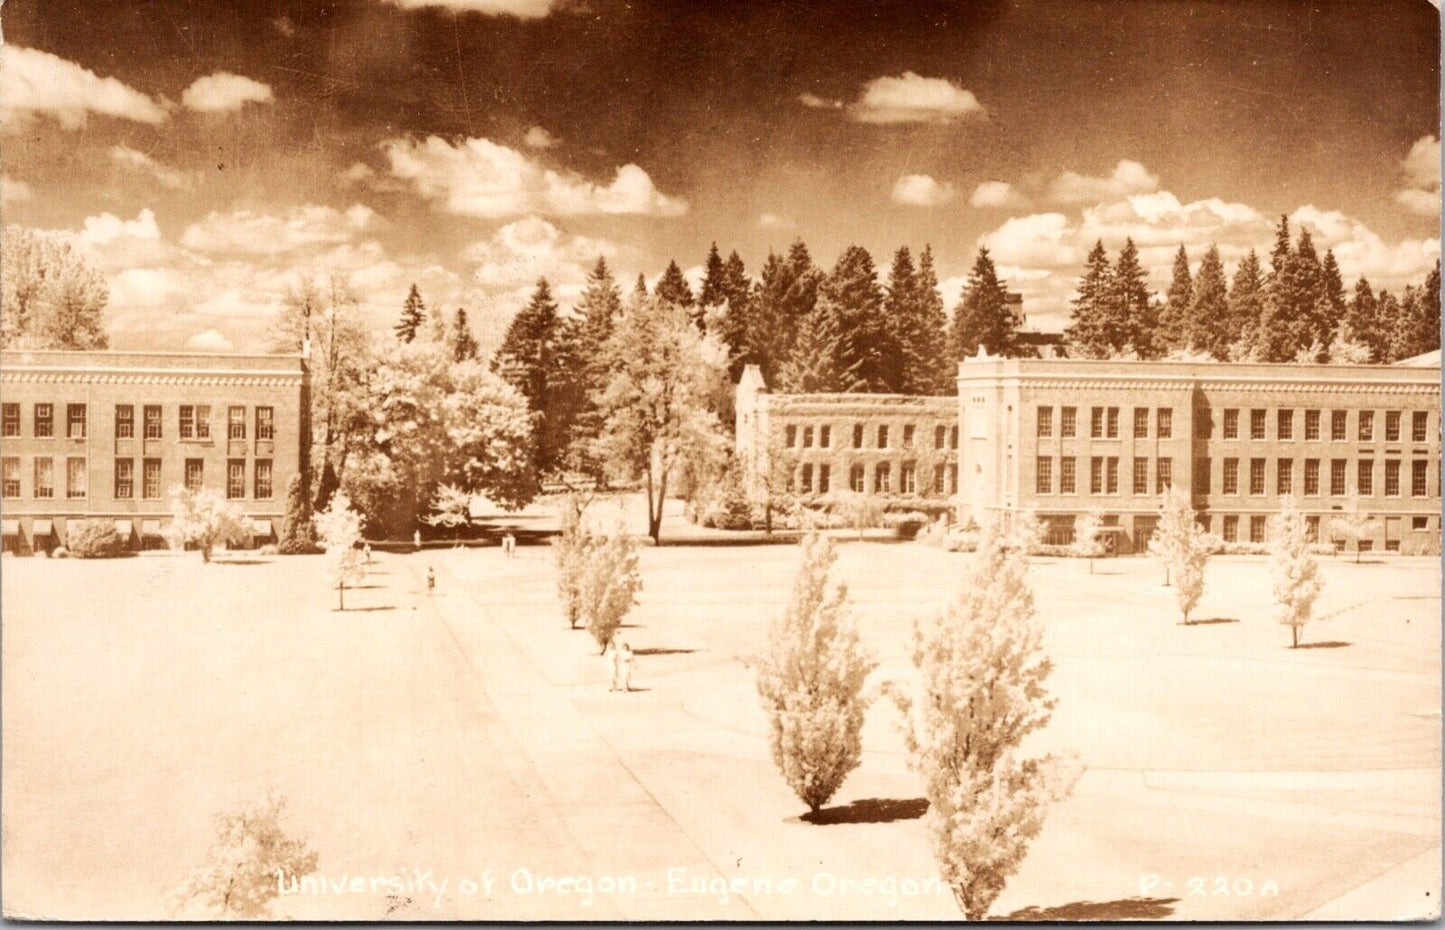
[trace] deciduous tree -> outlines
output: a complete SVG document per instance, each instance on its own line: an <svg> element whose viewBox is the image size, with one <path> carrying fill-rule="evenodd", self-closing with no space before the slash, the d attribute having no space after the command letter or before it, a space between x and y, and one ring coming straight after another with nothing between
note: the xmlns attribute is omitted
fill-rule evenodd
<svg viewBox="0 0 1445 930"><path fill-rule="evenodd" d="M104 279L69 243L58 237L15 225L6 226L0 252L0 347L76 350L106 349L109 345L102 314L110 294Z"/></svg>
<svg viewBox="0 0 1445 930"><path fill-rule="evenodd" d="M1177 603L1186 626L1190 621L1190 614L1203 594L1205 570L1210 553L1207 536L1198 524L1188 493L1178 488L1171 488L1165 497L1159 522L1149 544L1149 552L1162 560L1166 571L1166 585L1172 580Z"/></svg>
<svg viewBox="0 0 1445 930"><path fill-rule="evenodd" d="M361 516L351 508L351 502L344 491L338 491L332 498L326 509L317 513L314 518L318 539L325 552L328 570L338 593L338 610L344 610L344 591L347 585L357 583L364 574L364 555L357 547L361 539Z"/></svg>
<svg viewBox="0 0 1445 930"><path fill-rule="evenodd" d="M1292 648L1298 648L1302 628L1310 621L1314 603L1323 588L1317 561L1311 552L1308 530L1305 519L1291 497L1281 501L1281 508L1270 520L1269 566L1273 584L1273 596L1276 619L1291 628Z"/></svg>
<svg viewBox="0 0 1445 930"><path fill-rule="evenodd" d="M172 906L179 917L191 919L258 920L271 917L270 905L289 881L293 883L317 870L318 857L305 841L288 834L280 823L286 800L272 791L257 801L215 818L215 838L203 863L194 869L172 894Z"/></svg>
<svg viewBox="0 0 1445 930"><path fill-rule="evenodd" d="M178 549L194 545L200 552L204 562L210 562L214 547L221 543L240 545L249 539L250 533L241 510L233 503L226 500L215 490L203 488L195 491L178 485L170 493L171 523L167 529L172 542Z"/></svg>

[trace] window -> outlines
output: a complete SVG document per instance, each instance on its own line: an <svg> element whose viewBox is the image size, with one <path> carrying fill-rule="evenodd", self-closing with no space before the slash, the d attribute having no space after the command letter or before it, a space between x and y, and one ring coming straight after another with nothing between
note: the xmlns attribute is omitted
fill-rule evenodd
<svg viewBox="0 0 1445 930"><path fill-rule="evenodd" d="M1331 437L1332 441L1345 441L1347 437L1347 411L1341 410L1333 410L1331 413Z"/></svg>
<svg viewBox="0 0 1445 930"><path fill-rule="evenodd" d="M1320 484L1320 459L1306 459L1304 463L1304 494L1311 496L1319 494Z"/></svg>
<svg viewBox="0 0 1445 930"><path fill-rule="evenodd" d="M945 494L946 470L944 464L937 464L934 468L933 492L937 494Z"/></svg>
<svg viewBox="0 0 1445 930"><path fill-rule="evenodd" d="M818 466L818 492L823 495L830 491L830 465L825 463ZM270 461L258 460L256 466L258 471L257 478L257 497L261 498L260 487L260 469L264 464L266 468L266 485L267 495L269 499L271 482L270 473Z"/></svg>
<svg viewBox="0 0 1445 930"><path fill-rule="evenodd" d="M34 409L34 437L39 438L52 438L54 434L53 405L48 403L36 403Z"/></svg>
<svg viewBox="0 0 1445 930"><path fill-rule="evenodd" d="M1332 459L1331 464L1330 489L1331 496L1345 496L1346 492L1346 461L1342 459Z"/></svg>
<svg viewBox="0 0 1445 930"><path fill-rule="evenodd" d="M1162 457L1156 462L1156 493L1163 494L1167 492L1172 485L1172 458Z"/></svg>
<svg viewBox="0 0 1445 930"><path fill-rule="evenodd" d="M227 478L226 495L228 499L234 499L245 498L245 459L230 459L227 463Z"/></svg>
<svg viewBox="0 0 1445 930"><path fill-rule="evenodd" d="M1222 535L1225 542L1236 542L1238 538L1238 516L1230 515L1224 517L1222 523Z"/></svg>
<svg viewBox="0 0 1445 930"><path fill-rule="evenodd" d="M1196 438L1205 439L1210 439L1213 435L1213 410L1205 409L1196 410L1194 419L1195 425L1195 434Z"/></svg>
<svg viewBox="0 0 1445 930"><path fill-rule="evenodd" d="M1172 438L1172 408L1159 408L1156 413L1156 434L1157 438L1166 439Z"/></svg>
<svg viewBox="0 0 1445 930"><path fill-rule="evenodd" d="M1261 458L1252 458L1250 462L1250 495L1261 495L1265 494L1266 472L1266 460Z"/></svg>
<svg viewBox="0 0 1445 930"><path fill-rule="evenodd" d="M0 495L7 499L20 497L21 492L20 469L20 458L11 456L3 457L3 470L0 470Z"/></svg>
<svg viewBox="0 0 1445 930"><path fill-rule="evenodd" d="M1320 438L1320 411L1316 409L1305 410L1305 441L1318 441Z"/></svg>
<svg viewBox="0 0 1445 930"><path fill-rule="evenodd" d="M130 458L116 458L114 465L114 498L119 499L131 499L134 495L134 460Z"/></svg>
<svg viewBox="0 0 1445 930"><path fill-rule="evenodd" d="M134 407L130 405L117 405L115 409L115 439L134 439Z"/></svg>
<svg viewBox="0 0 1445 930"><path fill-rule="evenodd" d="M1074 457L1068 456L1060 459L1060 494L1076 494L1076 461Z"/></svg>
<svg viewBox="0 0 1445 930"><path fill-rule="evenodd" d="M1387 411L1385 419L1385 440L1388 442L1396 442L1400 441L1401 429L1401 411Z"/></svg>
<svg viewBox="0 0 1445 930"><path fill-rule="evenodd" d="M1267 433L1267 410L1255 409L1250 411L1251 415L1250 420L1250 438L1253 440L1262 440L1266 439Z"/></svg>
<svg viewBox="0 0 1445 930"><path fill-rule="evenodd" d="M1307 534L1307 540L1311 543L1318 543L1320 540L1320 532L1321 518L1317 515L1306 516Z"/></svg>
<svg viewBox="0 0 1445 930"><path fill-rule="evenodd" d="M917 494L916 470L916 463L908 462L901 465L900 472L900 490L902 494L909 495L913 495Z"/></svg>
<svg viewBox="0 0 1445 930"><path fill-rule="evenodd" d="M1412 517L1412 530L1427 530L1429 527L1429 518L1422 516Z"/></svg>
<svg viewBox="0 0 1445 930"><path fill-rule="evenodd" d="M1143 495L1148 493L1148 459L1143 457L1134 457L1133 462L1133 493L1137 495Z"/></svg>
<svg viewBox="0 0 1445 930"><path fill-rule="evenodd" d="M1091 438L1100 439L1104 437L1104 408L1096 407L1091 408L1090 434Z"/></svg>
<svg viewBox="0 0 1445 930"><path fill-rule="evenodd" d="M1097 495L1103 493L1103 459L1100 457L1092 457L1090 460L1090 492Z"/></svg>
<svg viewBox="0 0 1445 930"><path fill-rule="evenodd" d="M1362 459L1357 462L1357 489L1359 494L1363 496L1373 495L1373 460Z"/></svg>
<svg viewBox="0 0 1445 930"><path fill-rule="evenodd" d="M1107 438L1116 440L1119 436L1119 407L1109 407L1107 410Z"/></svg>
<svg viewBox="0 0 1445 930"><path fill-rule="evenodd" d="M1106 493L1111 494L1118 494L1118 485L1119 459L1116 457L1108 457L1106 460Z"/></svg>
<svg viewBox="0 0 1445 930"><path fill-rule="evenodd" d="M860 449L863 447L864 433L864 428L862 424L855 424L853 428L853 438L852 447L855 449Z"/></svg>
<svg viewBox="0 0 1445 930"><path fill-rule="evenodd" d="M882 462L877 464L875 471L875 483L874 490L878 493L891 493L892 489L891 480L891 467L889 462Z"/></svg>
<svg viewBox="0 0 1445 930"><path fill-rule="evenodd" d="M1211 494L1211 460L1207 458L1199 458L1194 461L1193 489L1196 494Z"/></svg>
<svg viewBox="0 0 1445 930"><path fill-rule="evenodd" d="M192 439L195 435L195 409L193 405L183 405L179 407L178 428L180 439ZM791 433L792 427L789 427L790 433L789 439L791 440Z"/></svg>
<svg viewBox="0 0 1445 930"><path fill-rule="evenodd" d="M880 449L887 449L889 442L889 427L886 425L879 425L877 433L877 447Z"/></svg>
<svg viewBox="0 0 1445 930"><path fill-rule="evenodd" d="M852 492L865 492L865 477L864 466L860 463L855 463L850 467L849 483L849 487Z"/></svg>
<svg viewBox="0 0 1445 930"><path fill-rule="evenodd" d="M20 433L20 404L7 402L3 404L3 415L0 415L0 422L4 425L0 427L0 435L7 437L18 437Z"/></svg>
<svg viewBox="0 0 1445 930"><path fill-rule="evenodd" d="M831 429L830 425L823 425L819 427L819 439L818 443L819 447L825 449L830 448L831 438Z"/></svg>
<svg viewBox="0 0 1445 930"><path fill-rule="evenodd" d="M1400 497L1400 460L1386 460L1385 465L1384 492L1387 497Z"/></svg>
<svg viewBox="0 0 1445 930"><path fill-rule="evenodd" d="M1263 543L1265 540L1266 518L1264 515L1252 515L1250 518L1249 531L1251 543Z"/></svg>
<svg viewBox="0 0 1445 930"><path fill-rule="evenodd" d="M1413 460L1412 465L1412 497L1427 497L1427 471L1428 463L1424 460Z"/></svg>
<svg viewBox="0 0 1445 930"><path fill-rule="evenodd" d="M67 404L67 437L71 439L85 439L87 434L87 409L85 404Z"/></svg>
<svg viewBox="0 0 1445 930"><path fill-rule="evenodd" d="M1223 439L1238 439L1238 419L1239 411L1236 409L1224 409L1223 430Z"/></svg>
<svg viewBox="0 0 1445 930"><path fill-rule="evenodd" d="M204 476L204 463L202 459L189 458L184 461L184 485L186 489L195 492L201 490Z"/></svg>
<svg viewBox="0 0 1445 930"><path fill-rule="evenodd" d="M1223 463L1223 483L1222 492L1227 495L1235 495L1239 493L1239 460L1235 458L1224 458Z"/></svg>
<svg viewBox="0 0 1445 930"><path fill-rule="evenodd" d="M915 426L911 424L907 424L903 426L902 448L907 449L912 449L914 445Z"/></svg>
<svg viewBox="0 0 1445 930"><path fill-rule="evenodd" d="M1281 495L1288 495L1293 493L1293 459L1282 458L1276 461L1276 494Z"/></svg>
<svg viewBox="0 0 1445 930"><path fill-rule="evenodd" d="M82 457L72 457L67 459L67 499L80 499L87 497L87 477L86 460Z"/></svg>
<svg viewBox="0 0 1445 930"><path fill-rule="evenodd" d="M810 464L804 464L801 469L801 491L804 493L812 493L813 477L813 466Z"/></svg>
<svg viewBox="0 0 1445 930"><path fill-rule="evenodd" d="M934 449L941 450L945 448L947 427L943 425L936 425L934 433Z"/></svg>
<svg viewBox="0 0 1445 930"><path fill-rule="evenodd" d="M1036 460L1036 494L1049 494L1053 493L1052 474L1052 458L1039 456Z"/></svg>
<svg viewBox="0 0 1445 930"><path fill-rule="evenodd" d="M42 499L54 499L54 475L53 460L48 457L39 457L34 460L34 497Z"/></svg>
<svg viewBox="0 0 1445 930"><path fill-rule="evenodd" d="M792 448L796 446L798 429L795 425L787 425L785 431L785 448ZM184 434L184 425L183 427L183 436Z"/></svg>
<svg viewBox="0 0 1445 930"><path fill-rule="evenodd" d="M1291 409L1281 409L1277 411L1277 438L1280 440L1293 440L1293 429L1294 411Z"/></svg>
<svg viewBox="0 0 1445 930"><path fill-rule="evenodd" d="M1358 415L1358 441L1373 441L1373 433L1374 411L1361 410Z"/></svg>
<svg viewBox="0 0 1445 930"><path fill-rule="evenodd" d="M162 438L162 408L158 405L146 405L143 410L144 422L144 438L149 440Z"/></svg>
<svg viewBox="0 0 1445 930"><path fill-rule="evenodd" d="M814 428L811 426L804 426L802 433L802 442L803 448L810 448L813 446L814 434Z"/></svg>
<svg viewBox="0 0 1445 930"><path fill-rule="evenodd" d="M956 494L958 487L958 464L951 464L949 467L949 494Z"/></svg>
<svg viewBox="0 0 1445 930"><path fill-rule="evenodd" d="M1040 437L1051 437L1053 429L1052 407L1048 406L1040 406L1037 410L1037 435Z"/></svg>
<svg viewBox="0 0 1445 930"><path fill-rule="evenodd" d="M1133 435L1135 439L1148 437L1149 413L1149 409L1145 408L1135 407L1133 413Z"/></svg>
<svg viewBox="0 0 1445 930"><path fill-rule="evenodd" d="M142 499L151 500L159 499L161 495L161 460L157 458L145 458L143 462L142 491Z"/></svg>
<svg viewBox="0 0 1445 930"><path fill-rule="evenodd" d="M246 440L246 410L244 406L229 406L228 411L228 438L232 440Z"/></svg>
<svg viewBox="0 0 1445 930"><path fill-rule="evenodd" d="M955 425L950 427L949 434L949 439L950 449L955 450L958 448L958 427Z"/></svg>
<svg viewBox="0 0 1445 930"><path fill-rule="evenodd" d="M1418 443L1423 443L1427 441L1428 411L1414 411L1412 414L1412 441Z"/></svg>
<svg viewBox="0 0 1445 930"><path fill-rule="evenodd" d="M1072 438L1076 436L1076 407L1062 407L1060 413L1060 436L1063 438Z"/></svg>

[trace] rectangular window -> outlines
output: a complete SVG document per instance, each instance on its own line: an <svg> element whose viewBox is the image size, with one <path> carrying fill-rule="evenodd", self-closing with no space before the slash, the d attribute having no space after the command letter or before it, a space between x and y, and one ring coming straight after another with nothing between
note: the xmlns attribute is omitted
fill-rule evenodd
<svg viewBox="0 0 1445 930"><path fill-rule="evenodd" d="M117 405L115 409L115 439L134 439L134 407L130 405Z"/></svg>
<svg viewBox="0 0 1445 930"><path fill-rule="evenodd" d="M814 437L814 428L811 426L805 426L803 429L802 442L803 448L812 448Z"/></svg>
<svg viewBox="0 0 1445 930"><path fill-rule="evenodd" d="M1399 442L1401 434L1401 411L1387 411L1385 419L1385 440L1388 442Z"/></svg>
<svg viewBox="0 0 1445 930"><path fill-rule="evenodd" d="M228 499L239 499L245 497L245 459L230 459L227 463L227 490L226 495Z"/></svg>
<svg viewBox="0 0 1445 930"><path fill-rule="evenodd" d="M197 492L201 490L204 478L204 460L191 458L184 461L184 485L187 490Z"/></svg>
<svg viewBox="0 0 1445 930"><path fill-rule="evenodd" d="M1163 494L1167 492L1172 485L1172 458L1162 457L1157 460L1156 467L1156 493Z"/></svg>
<svg viewBox="0 0 1445 930"><path fill-rule="evenodd" d="M1316 409L1305 410L1305 441L1318 441L1320 438L1320 411Z"/></svg>
<svg viewBox="0 0 1445 930"><path fill-rule="evenodd" d="M1211 494L1211 459L1207 458L1195 459L1193 481L1193 491L1198 494Z"/></svg>
<svg viewBox="0 0 1445 930"><path fill-rule="evenodd" d="M1239 411L1236 409L1225 409L1223 421L1223 438L1229 440L1238 438L1239 416Z"/></svg>
<svg viewBox="0 0 1445 930"><path fill-rule="evenodd" d="M946 467L942 464L937 464L934 468L933 492L937 494L944 494L946 485Z"/></svg>
<svg viewBox="0 0 1445 930"><path fill-rule="evenodd" d="M1091 409L1090 432L1091 438L1100 439L1104 438L1104 409L1100 407L1094 407Z"/></svg>
<svg viewBox="0 0 1445 930"><path fill-rule="evenodd" d="M1266 476L1266 460L1261 458L1255 458L1250 460L1250 495L1261 495L1265 494Z"/></svg>
<svg viewBox="0 0 1445 930"><path fill-rule="evenodd" d="M1318 543L1320 540L1320 532L1321 518L1317 515L1306 516L1307 534L1307 540L1311 543Z"/></svg>
<svg viewBox="0 0 1445 930"><path fill-rule="evenodd" d="M875 472L875 492L880 493L891 493L892 489L891 482L891 468L890 463L883 462L876 465Z"/></svg>
<svg viewBox="0 0 1445 930"><path fill-rule="evenodd" d="M900 472L900 490L903 495L917 495L916 464L909 462L901 465Z"/></svg>
<svg viewBox="0 0 1445 930"><path fill-rule="evenodd" d="M82 457L72 457L67 459L67 499L81 499L87 497L87 477L86 460Z"/></svg>
<svg viewBox="0 0 1445 930"><path fill-rule="evenodd" d="M889 442L889 427L886 425L879 425L877 432L877 448L882 449L887 449Z"/></svg>
<svg viewBox="0 0 1445 930"><path fill-rule="evenodd" d="M49 403L37 403L34 407L34 437L39 438L52 438L54 434L54 420L53 405Z"/></svg>
<svg viewBox="0 0 1445 930"><path fill-rule="evenodd" d="M825 449L830 448L831 440L831 429L830 425L823 425L819 427L819 447Z"/></svg>
<svg viewBox="0 0 1445 930"><path fill-rule="evenodd" d="M1228 495L1235 495L1239 493L1239 460L1235 458L1224 458L1223 463L1223 480L1222 493Z"/></svg>
<svg viewBox="0 0 1445 930"><path fill-rule="evenodd" d="M947 427L943 425L936 425L934 433L934 449L941 450L945 448Z"/></svg>
<svg viewBox="0 0 1445 930"><path fill-rule="evenodd" d="M1172 438L1172 408L1158 408L1156 415L1156 436L1160 439L1167 439Z"/></svg>
<svg viewBox="0 0 1445 930"><path fill-rule="evenodd" d="M1133 493L1137 495L1143 495L1148 493L1148 459L1143 457L1134 457L1133 462Z"/></svg>
<svg viewBox="0 0 1445 930"><path fill-rule="evenodd" d="M1061 407L1060 426L1060 436L1063 438L1072 438L1076 436L1076 408L1071 406Z"/></svg>
<svg viewBox="0 0 1445 930"><path fill-rule="evenodd" d="M1037 436L1046 438L1052 436L1053 422L1052 414L1053 408L1050 406L1041 406L1037 408Z"/></svg>
<svg viewBox="0 0 1445 930"><path fill-rule="evenodd" d="M54 476L53 459L46 457L39 457L34 460L34 497L41 499L54 499Z"/></svg>
<svg viewBox="0 0 1445 930"><path fill-rule="evenodd" d="M1374 494L1373 485L1373 460L1362 459L1357 462L1357 489L1359 494L1363 496L1370 496Z"/></svg>
<svg viewBox="0 0 1445 930"><path fill-rule="evenodd" d="M193 405L181 405L179 409L178 422L178 434L181 439L193 439L195 435L195 409Z"/></svg>
<svg viewBox="0 0 1445 930"><path fill-rule="evenodd" d="M1036 494L1051 494L1053 490L1052 477L1052 458L1040 456L1036 460Z"/></svg>
<svg viewBox="0 0 1445 930"><path fill-rule="evenodd" d="M1060 494L1076 494L1076 459L1070 455L1060 459Z"/></svg>
<svg viewBox="0 0 1445 930"><path fill-rule="evenodd" d="M849 483L849 487L851 491L860 493L865 491L865 473L864 466L860 463L855 463L850 467Z"/></svg>
<svg viewBox="0 0 1445 930"><path fill-rule="evenodd" d="M1384 492L1387 497L1400 497L1400 460L1386 460L1385 465Z"/></svg>
<svg viewBox="0 0 1445 930"><path fill-rule="evenodd" d="M1293 431L1294 411L1291 409L1281 409L1277 411L1277 438L1280 440L1293 440Z"/></svg>
<svg viewBox="0 0 1445 930"><path fill-rule="evenodd" d="M134 459L128 458L116 458L114 465L114 498L119 499L131 499L134 495Z"/></svg>
<svg viewBox="0 0 1445 930"><path fill-rule="evenodd" d="M67 437L71 439L85 439L87 434L87 408L85 404L67 404Z"/></svg>
<svg viewBox="0 0 1445 930"><path fill-rule="evenodd" d="M808 463L802 466L801 471L801 491L808 494L812 494L813 476L813 468L812 464Z"/></svg>
<svg viewBox="0 0 1445 930"><path fill-rule="evenodd" d="M911 424L907 424L903 427L902 444L902 448L907 449L912 449L914 445L915 426Z"/></svg>
<svg viewBox="0 0 1445 930"><path fill-rule="evenodd" d="M1260 409L1254 409L1250 411L1250 436L1251 440L1262 440L1266 439L1267 433L1267 411Z"/></svg>
<svg viewBox="0 0 1445 930"><path fill-rule="evenodd" d="M1413 460L1412 465L1412 497L1427 497L1427 473L1428 463L1424 460Z"/></svg>
<svg viewBox="0 0 1445 930"><path fill-rule="evenodd" d="M144 439L151 440L162 438L162 409L160 405L146 405L143 410L144 422Z"/></svg>
<svg viewBox="0 0 1445 930"><path fill-rule="evenodd" d="M1428 411L1414 411L1412 414L1412 441L1416 443L1425 443L1427 440L1428 416Z"/></svg>
<svg viewBox="0 0 1445 930"><path fill-rule="evenodd" d="M1106 494L1117 494L1119 487L1119 461L1118 457L1108 457L1106 460Z"/></svg>
<svg viewBox="0 0 1445 930"><path fill-rule="evenodd" d="M1308 496L1318 495L1320 490L1320 459L1306 459L1304 463L1304 494Z"/></svg>
<svg viewBox="0 0 1445 930"><path fill-rule="evenodd" d="M1332 459L1331 464L1330 489L1331 496L1346 496L1346 460L1340 459Z"/></svg>
<svg viewBox="0 0 1445 930"><path fill-rule="evenodd" d="M207 405L197 405L195 414L196 422L196 439L209 439L211 435L210 426L210 407Z"/></svg>
<svg viewBox="0 0 1445 930"><path fill-rule="evenodd" d="M6 437L18 437L20 433L20 403L5 402L3 406L3 416L0 416L0 434Z"/></svg>
<svg viewBox="0 0 1445 930"><path fill-rule="evenodd" d="M1412 517L1412 530L1427 530L1429 527L1429 517L1417 516Z"/></svg>
<svg viewBox="0 0 1445 930"><path fill-rule="evenodd" d="M1373 441L1373 434L1374 412L1367 410L1363 410L1358 412L1358 440L1363 442L1368 441Z"/></svg>
<svg viewBox="0 0 1445 930"><path fill-rule="evenodd" d="M1341 410L1333 410L1331 413L1331 441L1345 441L1347 438L1347 411Z"/></svg>
<svg viewBox="0 0 1445 930"><path fill-rule="evenodd" d="M1103 461L1102 457L1091 457L1090 462L1090 493L1095 495L1103 493Z"/></svg>
<svg viewBox="0 0 1445 930"><path fill-rule="evenodd" d="M788 425L785 429L785 448L794 448L797 443L797 436L798 430L795 425Z"/></svg>
<svg viewBox="0 0 1445 930"><path fill-rule="evenodd" d="M156 458L145 458L143 462L142 491L142 498L148 500L155 500L161 497L161 460Z"/></svg>
<svg viewBox="0 0 1445 930"><path fill-rule="evenodd" d="M1265 542L1266 517L1263 515L1252 515L1250 518L1250 543L1261 543Z"/></svg>
<svg viewBox="0 0 1445 930"><path fill-rule="evenodd" d="M830 465L825 463L818 466L818 492L823 495L830 491ZM260 498L260 470L263 464L266 466L266 481L267 495L269 499L271 478L270 473L270 461L258 460L256 464L258 472L258 486L257 497Z"/></svg>
<svg viewBox="0 0 1445 930"><path fill-rule="evenodd" d="M0 495L7 499L19 498L21 494L20 461L18 457L8 456L3 458L3 477L0 477Z"/></svg>
<svg viewBox="0 0 1445 930"><path fill-rule="evenodd" d="M950 449L957 450L958 446L958 427L955 425L950 427L949 434L949 439Z"/></svg>
<svg viewBox="0 0 1445 930"><path fill-rule="evenodd" d="M1230 515L1224 517L1222 523L1222 535L1225 542L1236 542L1238 539L1238 516Z"/></svg>
<svg viewBox="0 0 1445 930"><path fill-rule="evenodd" d="M1293 460L1283 458L1276 461L1276 494L1281 495L1288 495L1293 493Z"/></svg>
<svg viewBox="0 0 1445 930"><path fill-rule="evenodd" d="M1116 440L1119 436L1119 407L1109 407L1107 410L1107 438Z"/></svg>
<svg viewBox="0 0 1445 930"><path fill-rule="evenodd" d="M861 424L855 424L853 427L853 438L852 447L855 449L860 449L863 447L864 435L864 426Z"/></svg>
<svg viewBox="0 0 1445 930"><path fill-rule="evenodd" d="M246 440L246 408L242 406L229 406L228 411L228 438L232 440Z"/></svg>
<svg viewBox="0 0 1445 930"><path fill-rule="evenodd" d="M958 489L958 464L949 464L949 494L956 494Z"/></svg>
<svg viewBox="0 0 1445 930"><path fill-rule="evenodd" d="M1133 411L1133 437L1137 439L1148 437L1149 414L1149 408L1136 407Z"/></svg>

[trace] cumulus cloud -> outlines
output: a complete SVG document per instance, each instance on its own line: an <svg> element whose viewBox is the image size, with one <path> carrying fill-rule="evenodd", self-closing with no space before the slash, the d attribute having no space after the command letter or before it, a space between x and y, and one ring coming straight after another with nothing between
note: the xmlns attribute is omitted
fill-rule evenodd
<svg viewBox="0 0 1445 930"><path fill-rule="evenodd" d="M815 94L809 92L805 92L799 95L798 100L806 107L818 109L841 109L844 105L841 100L823 98Z"/></svg>
<svg viewBox="0 0 1445 930"><path fill-rule="evenodd" d="M159 241L161 236L154 212L147 208L141 210L134 220L126 220L109 213L86 218L79 233L75 237L75 242L78 246L91 249L111 245L124 238Z"/></svg>
<svg viewBox="0 0 1445 930"><path fill-rule="evenodd" d="M33 191L30 185L6 174L0 177L0 204L5 204L29 201L33 198Z"/></svg>
<svg viewBox="0 0 1445 930"><path fill-rule="evenodd" d="M520 19L532 19L546 17L556 5L556 0L381 0L406 10L413 10L431 7L449 10L455 12L467 12L498 16L508 16Z"/></svg>
<svg viewBox="0 0 1445 930"><path fill-rule="evenodd" d="M1066 203L1098 203L1115 198L1159 190L1160 177L1151 173L1139 162L1125 159L1119 161L1110 175L1102 177L1082 175L1073 171L1064 171L1050 184L1049 193L1052 199Z"/></svg>
<svg viewBox="0 0 1445 930"><path fill-rule="evenodd" d="M198 79L183 91L181 101L184 106L195 111L212 113L236 111L248 103L273 103L274 95L270 86L247 77L228 72L221 71Z"/></svg>
<svg viewBox="0 0 1445 930"><path fill-rule="evenodd" d="M895 203L912 206L933 207L944 204L954 199L957 193L953 185L945 182L941 183L930 176L919 174L901 176L892 188L891 198Z"/></svg>
<svg viewBox="0 0 1445 930"><path fill-rule="evenodd" d="M1438 136L1423 136L1414 143L1402 164L1407 184L1395 194L1396 201L1413 213L1425 216L1438 216L1441 211L1441 142Z"/></svg>
<svg viewBox="0 0 1445 930"><path fill-rule="evenodd" d="M96 114L155 125L165 122L168 114L162 104L114 78L102 77L79 65L48 52L7 44L0 52L0 85L5 89L0 98L0 120L13 129L37 115L51 116L66 130L75 130L85 126L89 115Z"/></svg>
<svg viewBox="0 0 1445 930"><path fill-rule="evenodd" d="M164 187L173 190L184 190L192 187L192 178L185 173L161 164L146 154L118 143L108 150L108 155L112 163L127 169L142 172L148 174Z"/></svg>
<svg viewBox="0 0 1445 930"><path fill-rule="evenodd" d="M973 114L981 114L984 109L973 93L946 79L925 77L910 71L896 77L881 77L866 83L858 100L847 107L850 118L860 122L883 124L906 123L949 123Z"/></svg>
<svg viewBox="0 0 1445 930"><path fill-rule="evenodd" d="M605 240L570 234L543 218L533 214L500 227L490 238L476 242L464 249L462 258L476 266L472 276L476 283L494 294L507 294L524 299L541 276L556 288L582 284L598 257L614 258L618 251L613 244Z"/></svg>
<svg viewBox="0 0 1445 930"><path fill-rule="evenodd" d="M201 220L190 225L182 235L181 246L201 252L261 255L276 255L313 247L334 245L350 241L378 221L373 210L361 204L355 204L343 212L329 206L305 205L293 208L282 215L243 210L226 212L212 211Z"/></svg>
<svg viewBox="0 0 1445 930"><path fill-rule="evenodd" d="M524 138L525 144L532 148L544 149L556 146L559 140L541 126L533 125L527 132Z"/></svg>
<svg viewBox="0 0 1445 930"><path fill-rule="evenodd" d="M191 336L186 343L187 348L207 352L231 352L234 348L231 340L216 329L208 329Z"/></svg>
<svg viewBox="0 0 1445 930"><path fill-rule="evenodd" d="M611 183L603 186L570 171L549 169L518 151L480 138L469 138L455 145L432 135L424 140L394 139L382 143L394 177L411 183L417 192L452 213L495 218L535 214L561 216L599 214L641 214L673 217L687 212L687 201L659 193L646 171L633 163L620 167Z"/></svg>
<svg viewBox="0 0 1445 930"><path fill-rule="evenodd" d="M791 229L797 228L794 220L787 216L768 212L761 214L758 220L758 226L762 228Z"/></svg>
<svg viewBox="0 0 1445 930"><path fill-rule="evenodd" d="M1027 205L1027 199L1009 183L998 181L987 181L977 185L970 197L969 202L971 206L982 208L1019 208Z"/></svg>

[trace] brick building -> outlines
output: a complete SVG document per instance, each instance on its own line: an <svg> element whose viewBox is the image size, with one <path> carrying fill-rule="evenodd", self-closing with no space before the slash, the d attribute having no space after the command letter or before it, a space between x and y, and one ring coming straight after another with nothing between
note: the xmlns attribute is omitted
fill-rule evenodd
<svg viewBox="0 0 1445 930"><path fill-rule="evenodd" d="M168 495L174 485L214 489L236 503L249 517L256 542L275 538L284 512L287 486L306 458L302 440L308 388L306 369L301 356L7 350L0 354L0 500L5 548L14 551L46 550L65 543L67 523L92 518L112 519L132 546L160 545L161 531L169 520Z"/></svg>

